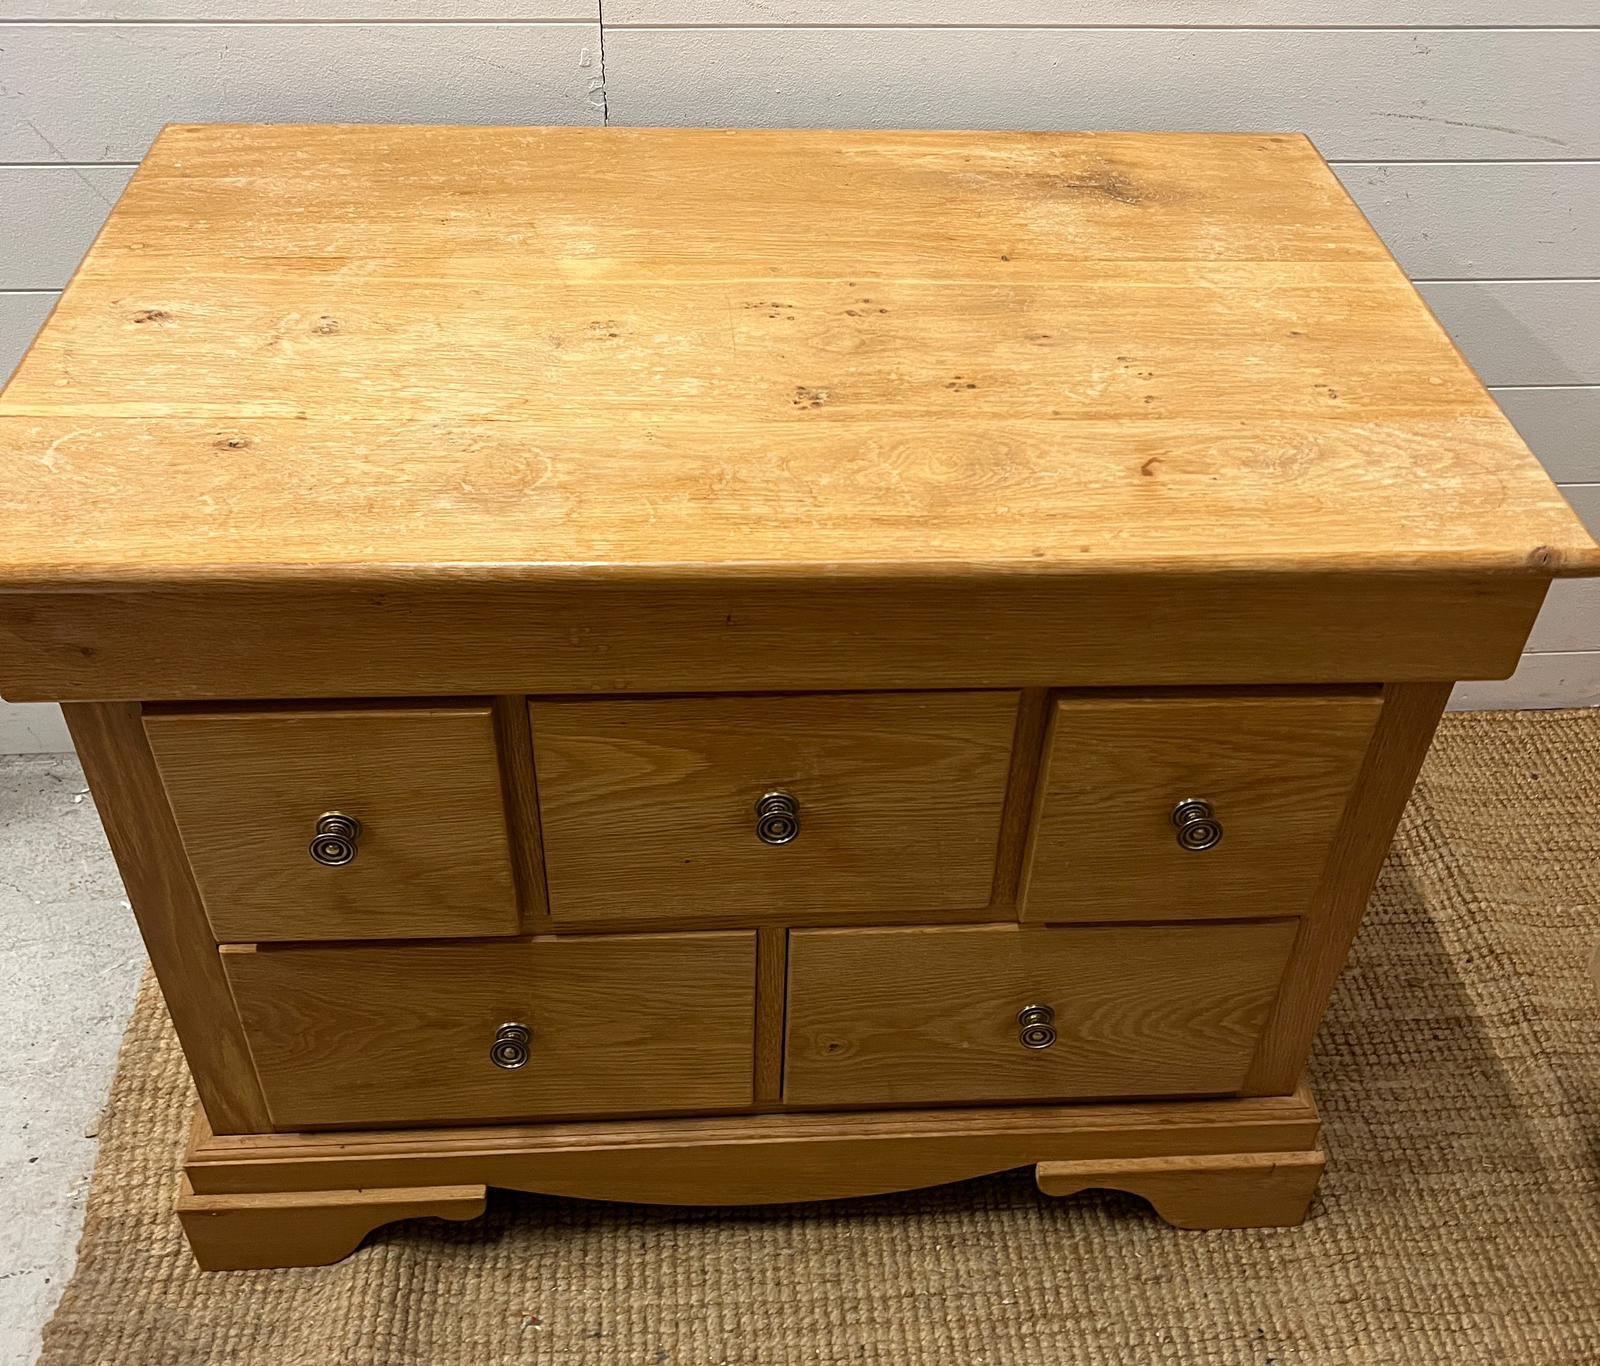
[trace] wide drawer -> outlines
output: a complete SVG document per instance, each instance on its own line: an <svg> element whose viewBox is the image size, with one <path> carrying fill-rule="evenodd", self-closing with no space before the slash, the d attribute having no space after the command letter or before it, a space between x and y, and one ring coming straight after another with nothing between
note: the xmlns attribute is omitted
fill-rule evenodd
<svg viewBox="0 0 1600 1366"><path fill-rule="evenodd" d="M672 935L549 937L490 944L228 947L222 956L270 1113L277 1127L357 1127L740 1108L752 1098L755 936L747 931Z"/></svg>
<svg viewBox="0 0 1600 1366"><path fill-rule="evenodd" d="M1364 691L1063 696L1053 707L1021 894L1021 919L1102 921L1295 916L1307 912L1360 767L1382 702L1376 689Z"/></svg>
<svg viewBox="0 0 1600 1366"><path fill-rule="evenodd" d="M1080 927L998 925L794 931L791 936L784 1099L803 1106L963 1103L1229 1093L1241 1087L1295 938L1294 921L1236 924Z"/></svg>
<svg viewBox="0 0 1600 1366"><path fill-rule="evenodd" d="M519 925L494 727L489 707L462 706L148 712L145 727L213 930L218 942L511 935ZM354 818L360 829L351 836L337 827L318 840L319 825L329 816Z"/></svg>
<svg viewBox="0 0 1600 1366"><path fill-rule="evenodd" d="M692 922L697 915L736 913L745 920L827 913L907 913L983 907L990 899L1018 698L1011 691L535 702L531 714L551 915L560 924L651 918Z"/></svg>

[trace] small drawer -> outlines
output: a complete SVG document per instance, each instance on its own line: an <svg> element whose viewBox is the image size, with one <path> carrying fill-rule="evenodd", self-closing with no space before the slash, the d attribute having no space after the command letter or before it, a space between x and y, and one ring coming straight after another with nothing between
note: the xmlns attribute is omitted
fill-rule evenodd
<svg viewBox="0 0 1600 1366"><path fill-rule="evenodd" d="M214 933L219 942L511 935L519 926L494 725L487 706L148 712L144 724Z"/></svg>
<svg viewBox="0 0 1600 1366"><path fill-rule="evenodd" d="M915 694L850 694L533 703L531 714L551 915L560 924L649 919L686 922L713 912L757 920L840 912L866 915L984 907L990 899L1017 707L1016 693L954 692Z"/></svg>
<svg viewBox="0 0 1600 1366"><path fill-rule="evenodd" d="M272 1119L277 1127L372 1127L741 1108L752 1098L755 936L747 931L674 935L549 937L489 944L228 947L221 953Z"/></svg>
<svg viewBox="0 0 1600 1366"><path fill-rule="evenodd" d="M1094 921L1297 916L1308 910L1382 705L1376 691L1064 697L1055 702L1038 790L1021 896L1021 919L1036 921Z"/></svg>
<svg viewBox="0 0 1600 1366"><path fill-rule="evenodd" d="M1080 927L998 925L794 931L790 936L788 1015L784 1092L786 1102L802 1106L969 1103L1230 1093L1241 1087L1295 939L1294 921L1243 924Z"/></svg>

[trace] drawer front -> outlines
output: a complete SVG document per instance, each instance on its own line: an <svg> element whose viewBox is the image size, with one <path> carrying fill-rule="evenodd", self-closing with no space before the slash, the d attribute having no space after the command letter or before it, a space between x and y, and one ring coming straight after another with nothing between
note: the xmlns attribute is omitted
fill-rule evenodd
<svg viewBox="0 0 1600 1366"><path fill-rule="evenodd" d="M674 935L551 937L492 944L243 947L223 949L223 958L272 1118L279 1129L434 1124L741 1108L752 1096L755 936L747 931ZM522 1026L526 1038L504 1027Z"/></svg>
<svg viewBox="0 0 1600 1366"><path fill-rule="evenodd" d="M1023 920L1092 921L1295 916L1307 911L1382 705L1376 690L1367 693L1216 695L1062 698L1054 707L1029 844L1021 901Z"/></svg>
<svg viewBox="0 0 1600 1366"><path fill-rule="evenodd" d="M984 907L990 898L1017 706L1016 693L856 694L533 703L532 719L550 906L557 924L649 918L690 921L709 912L764 919L820 912L907 913ZM770 793L764 833L757 805Z"/></svg>
<svg viewBox="0 0 1600 1366"><path fill-rule="evenodd" d="M1294 921L1237 924L1079 927L997 925L794 931L791 935L784 1095L789 1103L805 1106L965 1103L1230 1093L1241 1086L1294 941ZM1040 1011L1026 1023L1019 1017L1032 1006Z"/></svg>
<svg viewBox="0 0 1600 1366"><path fill-rule="evenodd" d="M493 719L485 706L381 709L327 709L148 713L146 728L211 925L219 942L510 935L519 925ZM360 831L347 843L336 824L313 857L312 844L325 813L354 817Z"/></svg>

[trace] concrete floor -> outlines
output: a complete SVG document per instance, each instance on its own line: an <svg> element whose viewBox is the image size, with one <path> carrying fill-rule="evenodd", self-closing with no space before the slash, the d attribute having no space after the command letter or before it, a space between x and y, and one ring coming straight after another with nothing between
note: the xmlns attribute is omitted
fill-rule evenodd
<svg viewBox="0 0 1600 1366"><path fill-rule="evenodd" d="M0 1332L0 1366L27 1366L35 1360L42 1328L73 1265L100 1113L145 957L122 886L76 760L72 755L0 756L0 1049Z"/></svg>

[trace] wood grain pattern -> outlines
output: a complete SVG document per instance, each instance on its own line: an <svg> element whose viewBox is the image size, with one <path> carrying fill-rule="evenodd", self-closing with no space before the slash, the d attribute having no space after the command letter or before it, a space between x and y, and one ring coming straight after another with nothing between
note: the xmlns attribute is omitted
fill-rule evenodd
<svg viewBox="0 0 1600 1366"><path fill-rule="evenodd" d="M116 698L431 696L471 693L593 693L928 688L1102 687L1501 678L1514 670L1549 584L1510 575L1482 579L1350 572L1303 579L1293 575L1132 575L1004 579L855 580L843 573L784 581L752 575L736 583L639 586L583 579L558 587L471 588L396 584L382 591L0 594L0 686L12 701ZM237 629L248 612L248 638Z"/></svg>
<svg viewBox="0 0 1600 1366"><path fill-rule="evenodd" d="M1600 556L1308 142L1288 136L729 132L704 130L174 127L164 133L0 404L0 490L8 526L0 586L375 582L392 573L526 583L597 571L743 573L757 565L961 572L1003 564L1038 573L1167 568L1427 568L1444 573L1600 571ZM491 191L475 168L497 165Z"/></svg>
<svg viewBox="0 0 1600 1366"><path fill-rule="evenodd" d="M1295 936L1292 921L1229 925L1045 928L1008 926L795 931L790 934L790 985L784 1098L792 1104L816 1106L949 1103L1231 1092L1242 1084ZM1048 1050L1025 1049L1018 1040L1018 1011L1034 1003L1052 1007L1059 1038Z"/></svg>
<svg viewBox="0 0 1600 1366"><path fill-rule="evenodd" d="M1046 689L1028 689L1020 697L997 861L993 906L997 911L1016 908L1051 707L1051 695Z"/></svg>
<svg viewBox="0 0 1600 1366"><path fill-rule="evenodd" d="M1136 421L1145 437L1217 433L1237 413L1280 442L1320 414L1346 430L1456 416L1466 386L1426 385L1402 395L1375 354L1351 355L1342 368L1349 391L1315 387L1315 363L1343 346L1375 345L1401 314L1393 344L1403 365L1415 366L1440 348L1434 323L1398 305L1408 287L1389 265L1119 261L1016 266L1002 278L787 278L779 301L765 277L679 280L508 278L491 294L458 275L412 277L407 314L393 317L395 279L326 274L288 281L233 266L226 296L189 261L127 262L117 274L142 300L159 301L165 322L138 324L127 299L87 313L70 307L12 388L6 411L45 417L63 412L63 396L41 387L75 359L104 366L129 346L145 354L155 373L131 372L132 393L91 382L70 411L93 422L66 454L86 453L96 431L126 418L251 421L267 450L287 445L286 420L316 419L321 442L334 436L327 419L376 419L375 400L404 405L422 427L345 436L341 451L416 451L454 423L477 418L509 422L511 438L541 435L556 454L550 418L526 399L531 389L553 405L590 404L563 424L577 435L615 424L625 444L597 443L582 459L601 483L637 485L637 446L651 440L677 463L720 422L725 436L779 439L797 473L815 458L802 438L875 437L874 423L917 424L920 444L948 422L958 426L936 449L948 468L959 436L984 440L992 422L1025 453L1051 444L1086 467L1095 422ZM566 460L530 472L510 446L477 446L497 484L566 496ZM473 345L418 357L437 387L420 391L384 360L446 330ZM1200 334L1215 345L1216 386L1190 395L1187 380ZM194 392L171 396L161 377L179 355L196 367ZM261 380L253 389L235 375L199 368L236 358ZM1104 320L1090 330L1064 327L1073 310L1091 305ZM685 385L680 369L691 355L706 359L698 384ZM1182 332L1157 320L1175 309L1194 314ZM1273 365L1277 385L1263 389L1250 362ZM284 304L321 307L322 313L285 320ZM1287 295L1268 313L1258 296L1272 287ZM453 529L421 523L415 530L427 542ZM305 510L326 519L332 489ZM483 517L489 506L467 497L458 505ZM526 511L536 515L550 501L529 496ZM1081 375L1078 388L1062 390L1063 374ZM457 438L440 456L470 450ZM515 478L545 473L543 485Z"/></svg>
<svg viewBox="0 0 1600 1366"><path fill-rule="evenodd" d="M1163 1220L1182 1229L1229 1229L1297 1226L1305 1220L1326 1162L1320 1149L1311 1151L1044 1162L1037 1165L1036 1180L1043 1194L1066 1197L1091 1188L1124 1190L1148 1200Z"/></svg>
<svg viewBox="0 0 1600 1366"><path fill-rule="evenodd" d="M506 818L521 910L521 928L529 933L549 930L548 894L544 875L542 834L539 822L537 791L526 697L508 694L492 700L495 730L506 800Z"/></svg>
<svg viewBox="0 0 1600 1366"><path fill-rule="evenodd" d="M759 1204L865 1195L938 1184L1043 1161L1307 1150L1315 1147L1319 1126L1312 1096L1302 1088L1293 1095L1243 1099L1121 1104L771 1115L543 1124L535 1126L218 1137L199 1119L193 1132L185 1169L196 1191L217 1194L475 1183L568 1196L672 1204Z"/></svg>
<svg viewBox="0 0 1600 1366"><path fill-rule="evenodd" d="M994 348L1004 295L919 376L902 379L903 355L931 348L956 289L927 287L896 306L931 321L929 334L887 335L856 360L796 366L740 401L712 390L703 409L648 405L607 419L575 393L560 402L584 407L555 432L548 416L423 411L399 427L338 410L367 385L355 361L325 403L291 388L326 369L310 357L266 394L287 393L281 414L235 413L229 403L200 416L65 414L26 398L27 360L0 402L1 506L13 530L0 565L0 588L379 584L396 576L457 581L559 582L576 570L657 578L842 568L868 574L1007 572L1024 576L1140 570L1304 572L1351 569L1536 575L1594 573L1600 559L1585 531L1497 408L1466 414L1425 387L1406 409L1378 401L1366 412L1333 383L1315 390L1308 376L1345 373L1324 350L1300 360L1299 393L1274 399L1264 377L1236 389L1235 409L1188 398L1192 361L1177 349L1142 361L1161 318L1194 311L1181 293L1129 281L1126 289L1150 312L1121 321L1097 353L1036 358L1001 345L993 374L964 357ZM704 316L705 304L684 305L686 317L642 320L634 365L657 367L649 340ZM1386 317L1377 300L1328 295L1287 320L1310 329L1336 308ZM1084 283L1019 324L1058 326L1091 287L1112 310L1111 287ZM59 345L84 365L68 325L51 323L33 350ZM74 491L74 543L47 536ZM523 300L532 312L555 307L566 291ZM832 353L828 316L818 321L818 353ZM622 288L588 312L621 311ZM1366 352L1386 345L1381 331L1357 339ZM1506 487L1479 488L1485 469L1500 474ZM869 388L848 366L878 366ZM761 360L729 358L741 377ZM510 382L491 359L497 394ZM1074 400L1074 382L1098 397ZM465 375L440 380L459 393ZM605 375L574 359L576 373Z"/></svg>
<svg viewBox="0 0 1600 1366"><path fill-rule="evenodd" d="M487 705L149 712L145 724L217 941L391 938L516 934L519 923L493 719ZM317 820L328 810L353 815L363 826L356 859L344 867L321 867L307 853Z"/></svg>
<svg viewBox="0 0 1600 1366"><path fill-rule="evenodd" d="M844 568L856 573L1049 573L1392 570L1460 573L1593 574L1600 562L1589 536L1499 411L1463 415L1443 401L1432 411L1343 413L1348 400L1306 388L1282 417L1254 386L1237 394L1238 417L1191 403L1178 379L1158 398L1136 355L1160 317L1193 311L1186 299L1168 296L1106 343L1131 358L1064 356L1038 362L1046 376L1026 391L1021 356L1000 356L994 395L953 413L947 396L905 413L897 357L928 339L890 336L874 347L884 397L874 411L827 413L863 384L834 365L789 368L814 386L785 377L727 414L653 412L572 418L561 433L526 415L425 413L397 428L337 413L291 391L283 416L219 411L199 419L42 413L16 393L30 369L26 360L0 406L0 470L11 537L0 565L0 589L381 583L394 577L553 582L580 568L650 578ZM77 492L83 532L71 545L48 541L49 516L65 516L68 490ZM981 317L955 354L928 363L956 374L999 321ZM941 319L949 289L932 290L899 306ZM1099 395L1097 407L1060 396L1085 369ZM1379 314L1375 300L1328 299L1321 305ZM926 376L925 387L943 396L972 381ZM1303 363L1316 375L1343 373L1324 354ZM1506 487L1474 492L1484 470L1502 472ZM1052 317L1085 306L1066 289ZM681 325L665 318L641 325L648 337ZM363 489L359 517L350 506L350 488ZM1187 362L1174 353L1165 363L1184 376ZM58 344L53 322L38 343ZM1140 298L1161 291L1129 282ZM367 388L354 368L344 383Z"/></svg>
<svg viewBox="0 0 1600 1366"><path fill-rule="evenodd" d="M1301 921L1294 949L1293 966L1274 1005L1244 1088L1249 1094L1283 1093L1298 1083L1323 1016L1439 720L1451 691L1447 684L1389 686L1384 689L1381 710L1356 789L1357 797L1348 805L1313 900L1313 912Z"/></svg>
<svg viewBox="0 0 1600 1366"><path fill-rule="evenodd" d="M751 1103L756 969L754 932L649 936L547 937L504 943L224 949L222 957L254 1055L275 1128L398 1124L741 1108ZM501 1070L490 1061L489 1048L505 1022L522 1022L532 1030L529 1062L518 1071Z"/></svg>
<svg viewBox="0 0 1600 1366"><path fill-rule="evenodd" d="M135 704L67 704L63 712L176 1031L211 1129L218 1133L261 1132L271 1126L246 1039L212 939L211 931Z"/></svg>
<svg viewBox="0 0 1600 1366"><path fill-rule="evenodd" d="M819 911L869 913L978 908L990 900L1017 706L1017 694L947 692L531 703L552 918L557 925L590 924L623 917L689 923L705 911L732 910L748 922L797 919ZM799 803L800 834L785 846L767 846L756 837L756 803L763 793L789 791Z"/></svg>
<svg viewBox="0 0 1600 1366"><path fill-rule="evenodd" d="M1298 916L1308 911L1381 707L1377 690L1360 693L1135 694L1061 697L1056 700L1028 856L1021 915L1025 919L1090 921ZM1199 852L1180 847L1171 818L1176 803L1192 798L1210 800L1225 833L1219 844Z"/></svg>
<svg viewBox="0 0 1600 1366"><path fill-rule="evenodd" d="M486 1208L487 1192L483 1185L256 1194L196 1195L188 1186L177 1202L177 1214L197 1264L207 1271L330 1265L351 1254L367 1234L381 1225L403 1219L433 1217L462 1221L480 1216Z"/></svg>
<svg viewBox="0 0 1600 1366"><path fill-rule="evenodd" d="M781 1102L787 994L787 929L766 926L757 932L756 1045L754 1096L756 1104L769 1107Z"/></svg>
<svg viewBox="0 0 1600 1366"><path fill-rule="evenodd" d="M1299 136L1142 135L848 131L356 125L178 125L166 129L138 174L139 197L123 205L102 251L87 264L94 273L152 261L198 276L202 259L236 276L315 269L302 254L314 245L336 264L364 258L394 274L408 261L420 281L452 275L478 281L808 277L1005 278L996 243L1027 245L1015 263L1074 264L1101 255L1113 259L1383 263L1384 248L1347 205L1334 179L1312 175L1317 153ZM1108 170L1128 178L1122 200L1103 181L1072 187L1072 173ZM497 167L492 184L474 178L468 158ZM1144 221L1148 235L1117 241L1129 221ZM533 222L550 235L506 239Z"/></svg>

